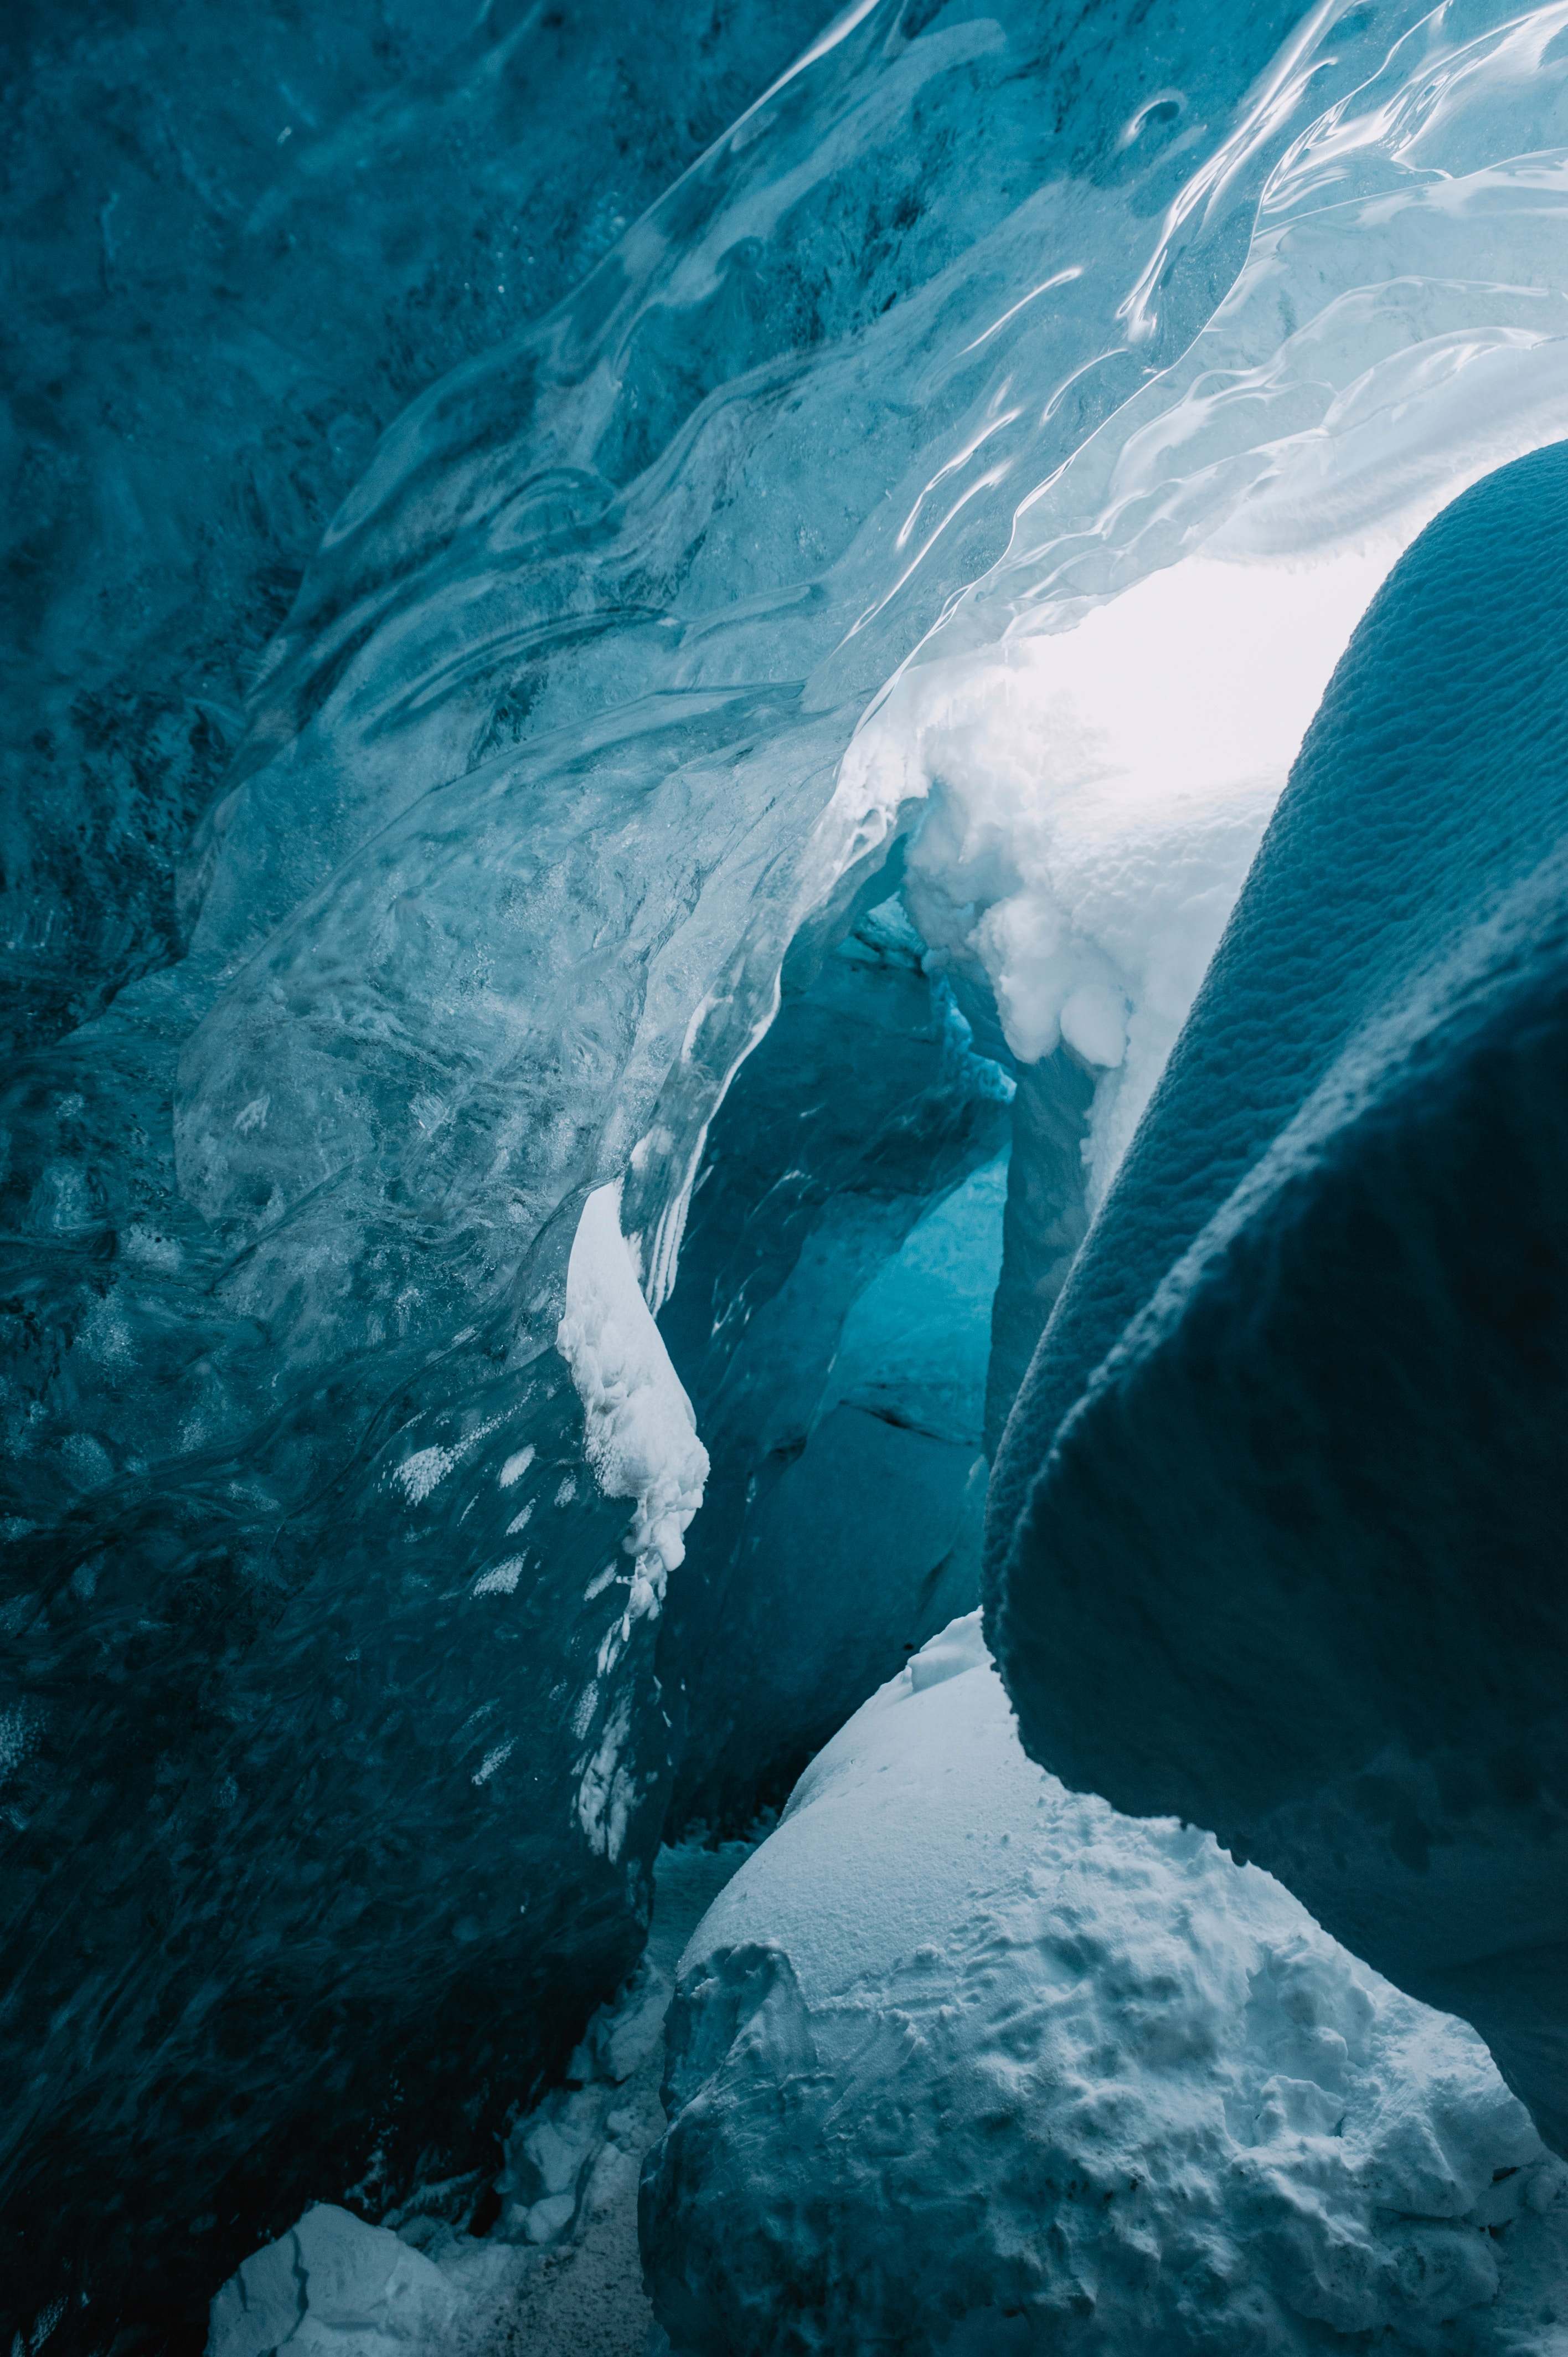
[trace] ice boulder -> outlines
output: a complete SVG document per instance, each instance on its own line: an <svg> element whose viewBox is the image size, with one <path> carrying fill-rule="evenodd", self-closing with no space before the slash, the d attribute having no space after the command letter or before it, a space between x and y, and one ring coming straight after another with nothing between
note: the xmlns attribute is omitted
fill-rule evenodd
<svg viewBox="0 0 1568 2357"><path fill-rule="evenodd" d="M671 2020L666 2133L643 2178L642 2240L658 2315L680 2357L818 2352L1093 2352L1093 2357L1274 2357L1350 2347L1541 2356L1568 2350L1568 2180L1471 2029L1406 1997L1335 1943L1269 1874L1232 1863L1209 1835L1167 1819L1140 1823L1067 1789L1026 1758L974 1614L951 1625L858 1711L802 1777L782 1822L713 1905L684 1954Z"/></svg>
<svg viewBox="0 0 1568 2357"><path fill-rule="evenodd" d="M332 2204L316 2203L294 2228L247 2260L212 2301L207 2357L272 2357L282 2350L295 2357L415 2357L434 2345L457 2315L458 2299L439 2266L396 2235Z"/></svg>
<svg viewBox="0 0 1568 2357"><path fill-rule="evenodd" d="M1568 2139L1568 1601L1563 1577L1562 1498L1568 1361L1568 445L1557 444L1488 476L1428 526L1378 594L1335 674L1183 1036L1047 1328L1002 1446L989 1512L989 1630L1033 1756L1132 1813L1187 1816L1279 1874L1336 1934L1415 1995L1472 2019L1554 2144Z"/></svg>

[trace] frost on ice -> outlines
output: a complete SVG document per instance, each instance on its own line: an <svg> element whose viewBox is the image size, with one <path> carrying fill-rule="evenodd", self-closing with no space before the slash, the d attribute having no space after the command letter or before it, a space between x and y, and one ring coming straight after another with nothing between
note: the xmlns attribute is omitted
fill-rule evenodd
<svg viewBox="0 0 1568 2357"><path fill-rule="evenodd" d="M684 1532L701 1505L710 1460L697 1435L693 1411L646 1301L619 1220L619 1183L595 1189L586 1199L573 1243L557 1342L584 1407L586 1458L606 1497L636 1501L632 1526L621 1544L635 1561L627 1612L631 1620L659 1610L669 1574L684 1559Z"/></svg>

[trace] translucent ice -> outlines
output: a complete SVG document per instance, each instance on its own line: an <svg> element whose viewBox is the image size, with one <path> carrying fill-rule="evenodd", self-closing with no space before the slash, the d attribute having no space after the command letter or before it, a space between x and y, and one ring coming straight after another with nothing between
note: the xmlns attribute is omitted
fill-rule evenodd
<svg viewBox="0 0 1568 2357"><path fill-rule="evenodd" d="M136 982L18 1075L4 1108L5 1919L4 2277L27 2319L83 2292L96 2319L178 2298L188 2320L248 2249L323 2190L379 2208L427 2166L470 2177L635 1958L657 1834L692 1738L685 1801L733 1813L846 1702L828 1674L752 1678L794 1661L811 1587L729 1575L785 1561L794 1498L843 1548L818 1557L858 1691L972 1574L980 1484L972 1357L941 1393L915 1359L891 1377L898 1310L941 1263L955 1304L991 1258L1005 1106L980 1082L1022 1056L990 1426L1176 1027L1290 754L1286 740L1360 595L1454 488L1557 430L1564 352L1562 6L1201 11L1117 0L1069 20L1025 0L868 0L780 70L552 310L467 355L405 410L357 477L266 659L166 920L134 920ZM782 1106L788 1075L760 1061L868 909L893 897L905 837L904 912L940 970L908 963L886 1062L932 1076L929 1136L895 1135L896 1187L861 1165L865 1252L822 1199L840 1156L831 1112L798 1180L783 1120L763 1122L737 1276L760 1270L755 1344L721 1246L725 1111ZM667 1489L650 1452L614 1471L558 1343L584 1203L619 1184L619 1228L712 1459L700 1515L692 1444ZM1244 623L1289 694L1207 695L1190 663L1132 665L1133 619L1156 609ZM425 235L394 109L301 172L304 210L358 182L355 139ZM553 16L489 10L475 54L503 68ZM338 290L278 262L277 305L314 315ZM384 283L333 264L374 345ZM658 1557L666 1608L630 1616L627 1579ZM180 424L150 432L158 471L183 483ZM202 148L170 135L171 184L203 180ZM94 272L129 207L81 223ZM903 1494L899 1520L838 1510L877 1489ZM160 404L200 372L158 347ZM890 1359L832 1374L837 1336ZM745 1633L727 1687L717 1601ZM829 1092L858 1087L854 1058L822 1056ZM1207 777L1196 733L1224 735L1224 774Z"/></svg>

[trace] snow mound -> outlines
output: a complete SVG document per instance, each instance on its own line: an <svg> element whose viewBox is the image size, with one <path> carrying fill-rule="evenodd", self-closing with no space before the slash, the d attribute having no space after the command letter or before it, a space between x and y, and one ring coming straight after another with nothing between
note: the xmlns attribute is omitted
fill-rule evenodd
<svg viewBox="0 0 1568 2357"><path fill-rule="evenodd" d="M1059 1783L1026 1760L974 1615L953 1624L858 1712L802 1777L781 1824L712 1907L684 1955L669 2033L668 2131L644 2174L642 2237L657 2314L682 2357L815 2351L1092 2351L1095 2357L1273 2357L1357 2344L1420 2351L1568 2352L1568 2181L1472 2030L1407 1998L1337 1946L1273 1878L1176 1821L1133 1821Z"/></svg>

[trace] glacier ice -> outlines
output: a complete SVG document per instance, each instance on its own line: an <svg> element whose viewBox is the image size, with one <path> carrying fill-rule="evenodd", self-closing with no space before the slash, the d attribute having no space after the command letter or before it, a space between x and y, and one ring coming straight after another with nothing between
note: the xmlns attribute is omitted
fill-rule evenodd
<svg viewBox="0 0 1568 2357"><path fill-rule="evenodd" d="M211 2357L270 2357L284 2349L300 2357L346 2357L353 2351L413 2356L440 2343L457 2314L459 2298L437 2266L396 2235L330 2203L316 2203L285 2236L252 2255L214 2299L208 2346Z"/></svg>
<svg viewBox="0 0 1568 2357"><path fill-rule="evenodd" d="M666 2126L660 2097L664 2023L677 1963L707 1906L748 1854L746 1844L686 1844L660 1850L649 1946L625 1987L593 2017L558 2085L511 2124L491 2195L489 2230L471 2233L451 2222L442 2186L424 2187L392 2214L395 2233L333 2205L315 2202L287 2233L244 2262L211 2302L207 2357L268 2357L275 2347L306 2357L639 2357L653 2323L637 2255L636 2215L639 2163Z"/></svg>
<svg viewBox="0 0 1568 2357"><path fill-rule="evenodd" d="M52 11L15 0L0 14L11 304L0 456L5 468L5 708L0 732L0 1039L29 1046L94 1013L116 986L168 961L182 937L174 881L186 834L224 778L254 671L323 530L398 412L437 376L547 311L820 28L824 0L728 0L715 16L651 0L618 0L615 12L497 5L455 10L443 0L333 0L329 17L273 0L235 12L193 0L138 0L110 12Z"/></svg>
<svg viewBox="0 0 1568 2357"><path fill-rule="evenodd" d="M992 1498L991 1607L996 1648L1034 1754L1128 1809L1188 1815L1279 1873L1333 1932L1410 1991L1473 2020L1551 2140L1567 2140L1568 1727L1561 1681L1564 1232L1563 1198L1568 813L1563 768L1568 444L1557 443L1486 478L1431 524L1391 576L1333 679L1186 1032L1057 1308L1002 1446Z"/></svg>
<svg viewBox="0 0 1568 2357"><path fill-rule="evenodd" d="M1002 1246L1010 1073L979 1052L949 986L922 972L924 948L896 894L863 911L831 954L785 976L777 1019L738 1074L711 1125L687 1217L679 1285L661 1315L664 1332L692 1386L716 1469L660 1636L660 1671L680 1717L672 1808L677 1821L744 1827L764 1803L780 1803L806 1759L892 1666L978 1596L989 1309Z"/></svg>
<svg viewBox="0 0 1568 2357"><path fill-rule="evenodd" d="M1547 2151L1471 2029L1412 2002L1339 1948L1268 1874L1231 1863L1209 1835L1165 1818L1135 1822L1064 1787L1026 1759L974 1614L936 1637L827 1744L800 1781L781 1822L712 1906L682 1958L666 2071L671 2125L644 2171L644 2241L658 2317L681 2357L816 2351L1082 2351L1099 2357L1270 2357L1353 2347L1546 2357L1568 2345L1568 2169Z"/></svg>
<svg viewBox="0 0 1568 2357"><path fill-rule="evenodd" d="M345 111L332 58L263 11L247 71L213 14L57 53L43 137L102 68L156 93L113 210L83 168L71 271L131 275L198 202L215 284L267 288L242 337L227 291L201 327L158 278L171 335L119 371L145 429L108 468L104 531L63 549L43 603L60 677L106 677L102 768L47 680L50 744L27 746L12 879L59 954L5 1107L4 1932L12 2000L1 2018L0 2270L22 2330L68 2300L60 2357L108 2315L188 2339L218 2280L321 2195L388 2215L417 2180L478 2185L513 2107L532 2105L637 1956L667 1809L733 1824L973 1587L983 1454L1179 1028L1321 683L1376 582L1455 490L1562 430L1563 8L1264 5L1228 18L1120 0L1065 18L1014 0L865 0L832 22L786 10L564 12L491 6L470 35L388 0L407 40ZM526 282L447 279L446 255L531 238L559 202L564 231ZM181 565L206 490L240 473L244 521L194 573ZM596 145L658 122L625 173L628 224L592 208ZM597 1238L615 1314L570 1317L574 1246ZM276 346L314 319L335 355L321 404ZM282 576L349 486L254 677ZM968 1341L946 1369L915 1345L923 1317L962 1318ZM100 559L123 516L156 512L169 537ZM69 923L48 837L86 845ZM983 1419L977 1311L1001 1254ZM217 422L186 430L186 387L206 370ZM223 769L177 881L171 843ZM107 916L127 827L147 852ZM615 67L621 38L645 44L643 85ZM191 680L220 640L216 694Z"/></svg>

